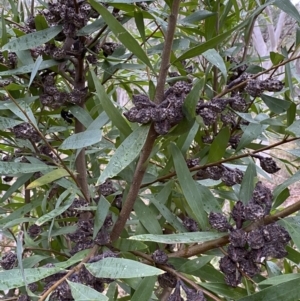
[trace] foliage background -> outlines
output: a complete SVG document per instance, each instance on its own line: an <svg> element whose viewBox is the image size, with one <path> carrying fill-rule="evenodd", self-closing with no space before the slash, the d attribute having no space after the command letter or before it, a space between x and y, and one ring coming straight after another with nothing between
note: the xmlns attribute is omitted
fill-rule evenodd
<svg viewBox="0 0 300 301"><path fill-rule="evenodd" d="M87 2L100 14L79 21L74 34L58 37L70 22L66 17L50 21L45 10L52 3L11 2L1 10L0 110L1 152L0 172L2 176L1 215L0 225L2 229L0 287L3 300L118 300L202 300L263 300L300 300L298 265L300 261L299 211L300 205L298 200L287 206L282 206L290 195L289 187L299 180L299 143L298 96L299 74L298 59L300 14L291 1L245 1L227 0L134 2L125 0L101 3L91 0ZM278 221L288 230L292 240L286 247L287 255L280 259L265 258L260 265L260 272L253 277L243 276L238 288L227 285L219 268L219 261L226 252L230 237L214 230L208 220L210 212L225 213L227 217L238 200L248 204L258 179L273 189L271 213L259 220L264 225ZM225 123L218 117L214 123L208 123L195 112L200 98L206 103L213 99L229 97L228 81L235 75L236 68L246 65L248 73L258 80L281 79L285 86L281 91L246 97L247 109L234 115L237 121L247 121L239 128ZM128 121L123 114L134 107L134 95L145 94L158 105L165 99L164 92L177 80L192 84L192 91L184 94L183 119L164 135L158 135L153 124L142 125ZM224 181L198 178L196 172L220 165L244 171L244 180L231 186L224 185ZM287 178L281 182L261 168L259 161L254 155L273 157L287 174ZM43 102L46 89L45 77L55 74L55 85L60 97L55 104ZM152 254L159 249L168 254L168 262L155 263ZM157 276L165 272L175 285L163 285ZM188 231L187 220L199 227L199 232ZM187 167L186 160L200 158L196 165ZM233 148L229 141L236 134L240 139ZM252 231L258 224L245 224L246 231ZM293 155L292 159L277 151L277 147ZM87 268L93 275L93 285L88 280ZM73 115L61 116L62 109ZM75 232L84 227L87 234ZM177 295L180 286L186 290ZM74 1L75 8L83 3ZM44 48L55 46L50 52Z"/></svg>

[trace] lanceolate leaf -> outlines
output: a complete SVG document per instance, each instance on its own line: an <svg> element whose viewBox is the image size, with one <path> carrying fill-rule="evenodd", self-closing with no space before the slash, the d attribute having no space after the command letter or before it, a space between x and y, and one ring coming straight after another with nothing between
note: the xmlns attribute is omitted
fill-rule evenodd
<svg viewBox="0 0 300 301"><path fill-rule="evenodd" d="M104 88L101 84L94 71L92 69L91 72L94 82L96 89L97 94L96 94L102 105L105 111L109 117L112 123L126 136L127 136L131 133L131 129L130 127L123 117L120 112L114 105L111 101L106 92Z"/></svg>
<svg viewBox="0 0 300 301"><path fill-rule="evenodd" d="M186 232L188 233L174 234L155 235L149 234L144 234L133 236L132 235L129 239L141 241L149 241L153 242L169 244L184 243L201 243L219 238L225 236L225 234L223 233L205 232Z"/></svg>
<svg viewBox="0 0 300 301"><path fill-rule="evenodd" d="M262 125L253 123L252 123L248 125L243 134L236 150L238 151L242 149L242 148L246 146L255 139L262 133L263 129Z"/></svg>
<svg viewBox="0 0 300 301"><path fill-rule="evenodd" d="M67 280L68 283L71 290L72 295L75 301L108 301L109 299L104 295L92 288L83 284L70 281Z"/></svg>
<svg viewBox="0 0 300 301"><path fill-rule="evenodd" d="M13 39L2 47L2 51L6 50L14 51L19 50L17 51L29 49L43 44L47 42L53 38L59 33L61 32L62 28L62 26L58 25L60 26L55 26L39 31L27 34L18 38L14 39Z"/></svg>
<svg viewBox="0 0 300 301"><path fill-rule="evenodd" d="M69 176L69 173L64 169L57 169L48 173L34 181L29 184L26 188L27 189L31 189L47 184L52 182L63 177L68 176Z"/></svg>
<svg viewBox="0 0 300 301"><path fill-rule="evenodd" d="M4 117L0 117L0 130L5 130L3 129L11 128L21 123L23 123L23 121L18 120Z"/></svg>
<svg viewBox="0 0 300 301"><path fill-rule="evenodd" d="M279 114L287 111L291 104L291 102L286 100L277 98L267 95L263 94L262 96L261 94L261 98L269 108L272 112Z"/></svg>
<svg viewBox="0 0 300 301"><path fill-rule="evenodd" d="M129 135L117 149L107 165L105 169L100 176L97 182L97 185L104 183L106 179L115 176L137 158L146 140L149 130L149 126L140 126L130 135Z"/></svg>
<svg viewBox="0 0 300 301"><path fill-rule="evenodd" d="M152 266L141 263L140 262L127 259L119 258L105 258L97 262L85 264L86 268L96 277L103 278L110 278L114 279L123 278L136 278L157 275L165 273L161 270Z"/></svg>
<svg viewBox="0 0 300 301"><path fill-rule="evenodd" d="M132 297L131 296L131 301L141 301L141 297L145 300L150 300L155 283L157 279L157 277L153 276L151 277L146 277L141 280Z"/></svg>
<svg viewBox="0 0 300 301"><path fill-rule="evenodd" d="M269 287L251 295L239 299L239 301L266 301L264 300L273 301L283 300L286 301L294 301L299 299L300 297L300 292L299 288L300 282L300 278L298 278L287 282L281 283L280 284Z"/></svg>
<svg viewBox="0 0 300 301"><path fill-rule="evenodd" d="M34 69L36 67L35 63L29 65L23 66L19 68L14 69L0 72L0 76L15 75L19 75L27 73L31 73ZM48 60L44 61L39 65L38 70L42 70L45 69L50 68L59 64L59 62L54 60Z"/></svg>
<svg viewBox="0 0 300 301"><path fill-rule="evenodd" d="M16 175L20 173L31 173L41 171L49 171L54 168L53 166L49 166L45 164L33 164L25 163L7 162L0 162L0 174L5 175Z"/></svg>
<svg viewBox="0 0 300 301"><path fill-rule="evenodd" d="M102 136L102 132L99 130L85 130L87 131L81 133L75 134L72 135L65 140L64 141L60 147L62 149L80 149L97 143L100 142Z"/></svg>
<svg viewBox="0 0 300 301"><path fill-rule="evenodd" d="M92 3L93 8L97 10L111 30L123 45L130 51L138 58L142 61L149 67L153 69L148 57L137 41L121 24L105 7L93 0L90 0L91 5Z"/></svg>
<svg viewBox="0 0 300 301"><path fill-rule="evenodd" d="M193 212L202 229L205 229L207 225L207 216L202 203L204 200L199 197L198 192L197 184L192 177L185 161L180 151L175 144L171 144L171 151L175 168L181 188L183 193L190 208Z"/></svg>
<svg viewBox="0 0 300 301"><path fill-rule="evenodd" d="M202 54L206 59L208 61L219 69L223 75L225 83L227 80L227 71L226 66L222 58L218 52L214 49L209 49Z"/></svg>
<svg viewBox="0 0 300 301"><path fill-rule="evenodd" d="M212 145L211 143L210 151L208 157L208 163L217 161L221 159L225 153L228 143L230 136L230 130L228 127L224 127L218 134L213 141Z"/></svg>
<svg viewBox="0 0 300 301"><path fill-rule="evenodd" d="M274 3L274 5L278 7L280 9L285 12L290 16L296 20L298 22L300 22L300 15L297 8L294 6L290 0L275 0Z"/></svg>
<svg viewBox="0 0 300 301"><path fill-rule="evenodd" d="M239 196L243 203L247 204L250 199L251 199L254 188L254 182L256 175L256 167L255 163L251 160L249 163L245 173L243 179L241 186L240 192Z"/></svg>
<svg viewBox="0 0 300 301"><path fill-rule="evenodd" d="M34 65L34 67L32 72L30 76L30 80L28 86L29 88L34 79L36 75L43 60L43 57L42 56L38 56L38 57L35 62Z"/></svg>

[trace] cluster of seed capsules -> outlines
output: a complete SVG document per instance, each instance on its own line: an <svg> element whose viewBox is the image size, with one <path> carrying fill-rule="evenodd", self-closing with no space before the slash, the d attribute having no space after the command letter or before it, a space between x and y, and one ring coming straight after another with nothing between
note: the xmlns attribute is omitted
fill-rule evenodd
<svg viewBox="0 0 300 301"><path fill-rule="evenodd" d="M220 261L220 269L225 275L225 282L232 287L238 286L241 282L243 276L251 278L260 272L260 267L262 260L269 257L274 258L284 258L287 254L285 247L291 238L288 232L280 225L276 223L265 225L259 225L249 232L247 232L242 228L245 222L249 221L253 222L258 221L262 221L263 218L270 213L273 197L271 191L259 181L256 185L250 201L246 204L240 201L236 202L231 212L231 217L235 223L235 227L232 226L224 214L220 213L211 212L209 216L209 224L215 229L221 232L225 232L230 231L229 238L230 242L227 249L226 254Z"/></svg>
<svg viewBox="0 0 300 301"><path fill-rule="evenodd" d="M203 294L202 290L197 290L190 288L182 281L170 272L165 273L158 276L158 282L161 288L175 288L171 295L168 297L167 301L181 301L185 300L181 297L181 287L186 294L186 296L188 301L207 301ZM159 249L152 254L152 258L155 263L159 265L166 265L173 268L171 264L168 263L168 257L166 253Z"/></svg>
<svg viewBox="0 0 300 301"><path fill-rule="evenodd" d="M74 273L66 279L71 282L80 283L89 286L99 292L103 292L105 288L105 284L108 284L114 280L107 278L99 278L92 275L86 268L87 267L82 267L80 270ZM74 300L71 291L70 287L66 280L65 280L54 289L51 294L49 300L54 301L69 301ZM40 281L43 288L42 294L48 290L51 287L58 281L67 274L67 271L61 271L45 278ZM1 267L5 270L9 270L14 268L17 264L17 255L12 252L7 252L2 258L0 262ZM109 250L97 255L91 258L87 263L92 263L97 262L105 258L112 257L117 257L117 254ZM37 292L40 286L36 283L28 283L28 289L32 292ZM26 294L20 294L17 301L29 301L32 299ZM49 263L41 267L47 269L55 267L54 263Z"/></svg>
<svg viewBox="0 0 300 301"><path fill-rule="evenodd" d="M182 108L185 99L187 95L190 91L192 87L192 85L183 81L178 81L171 87L165 92L163 102L159 104L156 104L149 99L148 96L139 94L133 96L133 102L134 106L123 115L131 122L137 122L142 124L146 124L153 121L155 131L160 135L164 135L168 133L172 127L178 124L182 120L184 116Z"/></svg>

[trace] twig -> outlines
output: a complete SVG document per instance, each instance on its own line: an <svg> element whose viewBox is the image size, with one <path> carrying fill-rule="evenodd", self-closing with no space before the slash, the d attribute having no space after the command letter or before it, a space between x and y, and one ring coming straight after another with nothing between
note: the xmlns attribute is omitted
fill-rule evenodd
<svg viewBox="0 0 300 301"><path fill-rule="evenodd" d="M113 241L117 239L120 235L132 210L142 182L145 173L147 168L148 162L147 162L151 153L154 143L156 139L157 135L152 124L150 128L149 132L144 145L141 151L140 157L135 170L130 188L123 206L119 216L112 230L111 235L111 240ZM155 98L155 102L159 103L163 101L164 93L164 87L170 62L170 58L176 26L178 11L179 13L180 0L174 0L173 3L169 20L169 23L162 58L161 66L158 78L158 83L156 89Z"/></svg>
<svg viewBox="0 0 300 301"><path fill-rule="evenodd" d="M50 293L54 290L63 282L70 276L74 273L77 272L83 267L84 263L88 262L89 259L97 252L98 248L98 247L96 244L91 250L87 256L76 266L69 271L66 275L56 282L40 297L38 301L44 301Z"/></svg>
<svg viewBox="0 0 300 301"><path fill-rule="evenodd" d="M175 252L168 255L170 257L184 257L186 258L200 254L202 254L212 249L220 247L225 245L229 243L229 234L222 237L214 240L205 242L202 244L186 248L186 249ZM300 199L299 201L289 206L281 211L269 216L264 217L259 223L255 222L251 224L244 229L247 233L251 231L261 224L267 225L277 221L294 213L300 210Z"/></svg>
<svg viewBox="0 0 300 301"><path fill-rule="evenodd" d="M70 256L68 256L68 255L55 250L49 249L40 248L34 247L26 247L25 249L24 247L24 252L29 251L39 250L45 252L52 253L68 258L70 258Z"/></svg>
<svg viewBox="0 0 300 301"><path fill-rule="evenodd" d="M191 171L195 171L207 168L208 167L219 165L223 163L224 163L250 156L257 153L265 151L280 145L294 141L299 140L300 138L296 137L288 139L285 138L281 141L275 143L268 146L263 147L254 151L250 153L246 153L238 155L231 157L207 164L200 166L196 166L188 169ZM162 182L175 176L176 176L176 172L173 172L161 177L160 177L153 181L145 184L141 185L141 188L143 188L153 184L157 182Z"/></svg>

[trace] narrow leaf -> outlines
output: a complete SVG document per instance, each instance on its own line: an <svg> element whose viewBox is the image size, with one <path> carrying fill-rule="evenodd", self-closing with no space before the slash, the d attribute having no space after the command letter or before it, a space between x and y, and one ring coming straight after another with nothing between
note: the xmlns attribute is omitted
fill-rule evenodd
<svg viewBox="0 0 300 301"><path fill-rule="evenodd" d="M27 73L31 73L35 67L35 63L29 65L23 66L19 68L0 72L0 76L14 75L18 75ZM47 61L43 61L39 66L38 70L41 70L50 68L59 64L60 63L59 61L51 60L45 60Z"/></svg>
<svg viewBox="0 0 300 301"><path fill-rule="evenodd" d="M227 69L225 64L222 58L218 52L214 49L210 49L201 54L206 58L207 62L208 61L219 69L223 75L225 83L227 80Z"/></svg>
<svg viewBox="0 0 300 301"><path fill-rule="evenodd" d="M104 295L92 288L83 284L70 281L67 280L68 283L71 290L72 295L75 301L108 301L109 299Z"/></svg>
<svg viewBox="0 0 300 301"><path fill-rule="evenodd" d="M39 55L34 64L34 66L30 76L30 82L29 80L28 88L30 87L37 73L37 70L38 72L40 66L43 61L43 57L40 55Z"/></svg>
<svg viewBox="0 0 300 301"><path fill-rule="evenodd" d="M225 127L221 129L221 130L215 138L212 143L210 149L208 156L208 162L206 163L214 162L220 160L223 156L225 154L228 143L230 136L230 131L228 127Z"/></svg>
<svg viewBox="0 0 300 301"><path fill-rule="evenodd" d="M0 117L0 130L4 130L8 128L11 128L21 123L23 123L23 121L18 120L4 117Z"/></svg>
<svg viewBox="0 0 300 301"><path fill-rule="evenodd" d="M250 123L246 128L237 147L236 151L238 151L240 150L254 140L261 134L263 129L262 125L253 123Z"/></svg>
<svg viewBox="0 0 300 301"><path fill-rule="evenodd" d="M145 277L145 278L141 280L132 297L131 296L131 301L141 301L141 296L143 299L144 300L150 300L154 287L157 277L153 276L151 277Z"/></svg>
<svg viewBox="0 0 300 301"><path fill-rule="evenodd" d="M243 201L244 204L247 204L250 199L251 199L253 192L255 184L254 183L255 178L257 174L256 173L256 167L255 163L251 160L247 168L243 178L240 190L239 198Z"/></svg>
<svg viewBox="0 0 300 301"><path fill-rule="evenodd" d="M95 216L95 220L93 234L93 239L95 238L101 228L104 223L106 217L108 213L110 206L110 204L103 195L101 195L97 208Z"/></svg>
<svg viewBox="0 0 300 301"><path fill-rule="evenodd" d="M102 133L100 130L86 130L85 132L74 134L69 137L61 144L60 149L80 149L97 143L101 141Z"/></svg>
<svg viewBox="0 0 300 301"><path fill-rule="evenodd" d="M25 163L7 162L0 162L0 174L5 175L15 175L27 173L31 173L41 171L49 171L54 168L53 166L49 166L45 164L33 164Z"/></svg>
<svg viewBox="0 0 300 301"><path fill-rule="evenodd" d="M62 26L52 26L52 27L39 31L27 34L18 38L14 39L13 39L2 47L2 51L6 50L14 51L19 50L17 51L29 49L43 44L47 42L53 38L59 33L61 32L62 28Z"/></svg>
<svg viewBox="0 0 300 301"><path fill-rule="evenodd" d="M275 285L262 290L249 296L244 297L238 300L241 301L266 301L264 300L273 301L283 300L286 301L294 301L299 299L300 297L300 292L299 288L300 282L300 278L296 279Z"/></svg>
<svg viewBox="0 0 300 301"><path fill-rule="evenodd" d="M43 185L54 182L56 180L66 176L69 176L69 173L64 169L56 169L46 174L34 181L29 184L26 188L27 189L31 189L42 186Z"/></svg>
<svg viewBox="0 0 300 301"><path fill-rule="evenodd" d="M121 24L105 7L98 3L94 0L90 0L90 2L93 7L102 17L108 26L120 42L130 51L138 58L142 61L149 67L153 70L153 68L150 62L148 57L137 41Z"/></svg>
<svg viewBox="0 0 300 301"><path fill-rule="evenodd" d="M286 127L286 132L295 136L298 137L300 136L300 120L298 120L294 121L287 129Z"/></svg>
<svg viewBox="0 0 300 301"><path fill-rule="evenodd" d="M107 178L112 178L118 174L138 157L147 137L149 129L149 126L140 126L131 134L127 137L117 149L113 156L111 158L105 169L100 176L97 182L97 185L104 183Z"/></svg>
<svg viewBox="0 0 300 301"><path fill-rule="evenodd" d="M154 267L132 260L120 258L105 258L97 262L85 264L86 268L96 277L103 278L110 278L114 279L123 278L133 278L144 277L162 274L165 272Z"/></svg>
<svg viewBox="0 0 300 301"><path fill-rule="evenodd" d="M290 16L296 20L298 22L300 22L300 15L297 8L294 6L290 0L275 0L274 5L276 6L280 9L285 12Z"/></svg>
<svg viewBox="0 0 300 301"><path fill-rule="evenodd" d="M291 104L291 102L283 99L279 99L268 95L263 94L262 93L261 98L264 102L269 108L272 112L279 114L287 111Z"/></svg>
<svg viewBox="0 0 300 301"><path fill-rule="evenodd" d="M175 144L171 144L171 151L173 159L174 165L178 178L181 188L188 204L199 224L202 229L205 229L207 225L207 216L204 210L202 201L204 201L199 197L198 192L197 184L192 177L184 159L179 149Z"/></svg>
<svg viewBox="0 0 300 301"><path fill-rule="evenodd" d="M96 94L102 105L105 111L109 117L112 123L126 136L127 136L132 132L130 127L123 117L119 111L114 105L106 93L104 88L101 84L94 71L92 69L91 72L94 82L96 89Z"/></svg>
<svg viewBox="0 0 300 301"><path fill-rule="evenodd" d="M162 235L143 234L141 235L132 236L128 239L142 241L149 241L153 242L169 244L184 243L201 243L219 238L220 238L226 235L221 233L207 232L186 232L186 233Z"/></svg>

